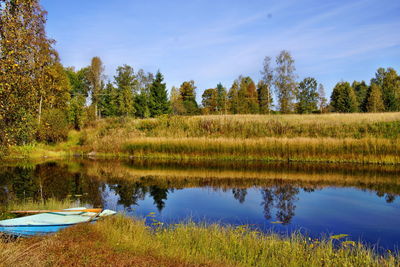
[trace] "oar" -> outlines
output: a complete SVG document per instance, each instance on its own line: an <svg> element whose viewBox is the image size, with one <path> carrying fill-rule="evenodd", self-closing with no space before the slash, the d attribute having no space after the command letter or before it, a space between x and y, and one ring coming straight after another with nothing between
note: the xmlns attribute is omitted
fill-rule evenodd
<svg viewBox="0 0 400 267"><path fill-rule="evenodd" d="M79 210L37 210L19 211L12 211L9 213L18 214L31 214L48 213L67 212L90 212L99 213L103 210L101 209L81 209Z"/></svg>

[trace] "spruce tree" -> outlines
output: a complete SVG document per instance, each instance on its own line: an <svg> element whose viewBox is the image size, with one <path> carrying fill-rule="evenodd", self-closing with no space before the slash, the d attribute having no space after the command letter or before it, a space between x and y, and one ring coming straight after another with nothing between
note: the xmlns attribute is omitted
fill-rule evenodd
<svg viewBox="0 0 400 267"><path fill-rule="evenodd" d="M150 87L149 104L149 109L151 117L155 117L164 114L168 114L170 111L170 104L168 100L168 97L165 83L163 83L163 75L158 71L154 80Z"/></svg>
<svg viewBox="0 0 400 267"><path fill-rule="evenodd" d="M134 100L135 116L141 118L147 118L151 116L151 113L149 107L150 106L148 94L143 90L139 93L140 94L135 95Z"/></svg>

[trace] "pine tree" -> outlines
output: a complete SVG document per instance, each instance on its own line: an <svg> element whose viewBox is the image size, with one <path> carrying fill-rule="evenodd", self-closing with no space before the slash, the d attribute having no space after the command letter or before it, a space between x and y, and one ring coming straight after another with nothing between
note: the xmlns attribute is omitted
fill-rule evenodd
<svg viewBox="0 0 400 267"><path fill-rule="evenodd" d="M358 108L357 98L353 89L348 82L338 82L333 90L331 97L331 105L333 109L334 112L348 113L357 112Z"/></svg>
<svg viewBox="0 0 400 267"><path fill-rule="evenodd" d="M380 86L378 84L372 83L370 87L368 89L366 96L366 105L365 103L366 112L381 112L385 109L382 97L382 90Z"/></svg>
<svg viewBox="0 0 400 267"><path fill-rule="evenodd" d="M151 117L155 117L164 114L168 114L170 111L170 104L168 100L167 92L165 83L161 83L163 82L163 78L162 74L158 71L156 75L155 81L151 84L150 88L149 105L149 109Z"/></svg>
<svg viewBox="0 0 400 267"><path fill-rule="evenodd" d="M299 83L298 90L298 97L297 95L298 102L296 108L297 112L300 114L312 113L318 109L317 105L318 103L317 82L314 78L308 77L303 80L303 81Z"/></svg>

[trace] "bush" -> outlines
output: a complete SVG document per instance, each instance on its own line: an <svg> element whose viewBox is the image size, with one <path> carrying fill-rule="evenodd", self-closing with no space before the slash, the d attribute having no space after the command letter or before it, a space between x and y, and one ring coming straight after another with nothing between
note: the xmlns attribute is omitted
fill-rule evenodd
<svg viewBox="0 0 400 267"><path fill-rule="evenodd" d="M37 133L38 141L50 143L55 143L67 140L68 135L69 127L67 115L64 111L57 109L52 110L48 110L43 113L42 120Z"/></svg>

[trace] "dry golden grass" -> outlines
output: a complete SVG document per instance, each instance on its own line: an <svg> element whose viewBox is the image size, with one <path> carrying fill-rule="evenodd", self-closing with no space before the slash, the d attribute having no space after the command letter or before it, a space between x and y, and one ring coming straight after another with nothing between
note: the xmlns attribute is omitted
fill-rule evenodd
<svg viewBox="0 0 400 267"><path fill-rule="evenodd" d="M181 224L170 227L157 227L152 229L145 225L143 221L132 220L123 216L117 216L94 224L86 224L71 228L52 236L10 243L0 243L0 265L7 266L398 266L400 260L399 256L394 254L380 255L356 242L341 242L333 238L324 240L309 239L297 234L285 238L274 234L264 234L250 230L246 226L232 227L223 227L216 225L205 226L190 224Z"/></svg>
<svg viewBox="0 0 400 267"><path fill-rule="evenodd" d="M400 139L400 113L336 114L305 115L225 115L193 116L189 117L181 116L161 117L154 119L110 118L97 121L93 126L86 129L79 133L72 131L68 142L62 143L55 146L42 146L26 147L11 149L13 157L22 156L26 157L63 156L96 152L105 156L122 156L133 155L143 157L194 158L264 160L346 162L395 164L400 163L398 154Z"/></svg>
<svg viewBox="0 0 400 267"><path fill-rule="evenodd" d="M151 156L158 157L189 158L202 158L254 160L262 160L269 161L273 160L288 161L336 162L380 163L393 164L400 163L400 144L397 140L372 138L354 139L347 138L343 139L327 138L268 138L248 139L236 140L238 139L220 138L216 139L198 138L138 138L127 142L121 147L122 152L125 152L136 157L147 157Z"/></svg>

